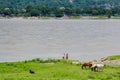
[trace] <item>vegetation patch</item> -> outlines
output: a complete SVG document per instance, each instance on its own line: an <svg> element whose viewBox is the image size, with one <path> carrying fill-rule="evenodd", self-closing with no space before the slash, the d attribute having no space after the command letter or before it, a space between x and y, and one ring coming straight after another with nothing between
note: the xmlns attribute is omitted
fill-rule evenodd
<svg viewBox="0 0 120 80"><path fill-rule="evenodd" d="M117 55L113 56L109 56L108 59L111 60L120 60L120 55Z"/></svg>

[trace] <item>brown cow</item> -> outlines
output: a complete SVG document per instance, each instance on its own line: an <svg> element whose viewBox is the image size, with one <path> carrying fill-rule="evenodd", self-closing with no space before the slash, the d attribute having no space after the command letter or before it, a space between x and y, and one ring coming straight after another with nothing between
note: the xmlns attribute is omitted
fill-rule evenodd
<svg viewBox="0 0 120 80"><path fill-rule="evenodd" d="M92 65L92 62L86 62L84 63L83 63L81 68L84 69L84 66L86 69L87 65L90 69Z"/></svg>

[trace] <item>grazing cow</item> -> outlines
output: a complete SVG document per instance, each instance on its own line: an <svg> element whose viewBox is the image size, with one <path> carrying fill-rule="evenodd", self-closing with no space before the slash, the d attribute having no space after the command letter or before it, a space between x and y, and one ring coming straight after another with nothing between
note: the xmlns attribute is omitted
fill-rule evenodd
<svg viewBox="0 0 120 80"><path fill-rule="evenodd" d="M97 71L103 71L104 64L99 64L101 63L97 64L93 64L91 67L91 70L97 72L95 71L99 72Z"/></svg>
<svg viewBox="0 0 120 80"><path fill-rule="evenodd" d="M29 70L29 73L34 74L35 72L31 70Z"/></svg>
<svg viewBox="0 0 120 80"><path fill-rule="evenodd" d="M83 63L81 68L84 69L85 66L85 69L88 65L89 69L92 65L92 62L87 62Z"/></svg>

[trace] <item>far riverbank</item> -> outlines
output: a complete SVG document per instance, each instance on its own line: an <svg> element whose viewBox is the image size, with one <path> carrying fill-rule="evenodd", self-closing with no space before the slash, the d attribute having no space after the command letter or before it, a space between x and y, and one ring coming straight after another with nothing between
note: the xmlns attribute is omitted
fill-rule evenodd
<svg viewBox="0 0 120 80"><path fill-rule="evenodd" d="M120 19L120 16L112 16L109 18L106 16L71 16L57 17L11 17L9 16L3 17L1 15L0 19L32 19L36 20L43 19L41 20L52 19L61 19L59 20L66 19L94 19L92 20L97 19Z"/></svg>

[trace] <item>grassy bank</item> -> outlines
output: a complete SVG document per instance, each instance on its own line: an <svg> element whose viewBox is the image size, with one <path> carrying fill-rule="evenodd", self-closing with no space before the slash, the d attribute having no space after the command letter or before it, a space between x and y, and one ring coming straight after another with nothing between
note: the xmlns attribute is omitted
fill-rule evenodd
<svg viewBox="0 0 120 80"><path fill-rule="evenodd" d="M69 61L63 60L56 60L52 59L44 60L38 59L34 59L32 60L20 62L8 62L0 63L0 80L119 80L120 76L120 67L116 66L107 66L107 65L105 66L103 71L101 72L93 72L89 69L86 69L82 70L81 68L81 64L77 65L75 64L71 64L72 61L68 60ZM35 72L34 74L29 73L29 70L31 70Z"/></svg>
<svg viewBox="0 0 120 80"><path fill-rule="evenodd" d="M120 60L120 55L117 55L113 56L109 56L108 59L111 60Z"/></svg>

